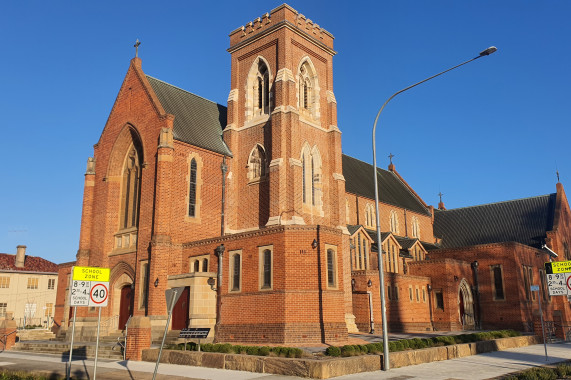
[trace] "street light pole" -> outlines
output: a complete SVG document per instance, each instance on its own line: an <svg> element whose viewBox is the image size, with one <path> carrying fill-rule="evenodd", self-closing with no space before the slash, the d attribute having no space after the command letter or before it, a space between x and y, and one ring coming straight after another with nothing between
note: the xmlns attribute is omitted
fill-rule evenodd
<svg viewBox="0 0 571 380"><path fill-rule="evenodd" d="M482 57L487 56L497 51L496 47L492 46L487 49L479 53L479 55L462 63L423 80L405 88L395 93L387 99L378 112L375 119L372 134L372 140L374 171L375 199L376 211L377 238L378 244L378 260L379 284L381 304L383 339L383 349L384 365L383 370L389 370L389 361L388 338L386 315L386 308L384 284L384 276L382 254L379 205L379 197L377 173L376 154L376 144L375 136L378 119L385 106L395 97L401 93L439 76Z"/></svg>

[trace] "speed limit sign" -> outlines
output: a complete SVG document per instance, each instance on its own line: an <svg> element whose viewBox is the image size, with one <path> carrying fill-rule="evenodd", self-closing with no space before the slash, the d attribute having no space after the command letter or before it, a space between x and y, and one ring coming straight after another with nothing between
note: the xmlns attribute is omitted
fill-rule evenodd
<svg viewBox="0 0 571 380"><path fill-rule="evenodd" d="M90 298L89 302L90 306L98 306L100 307L107 306L108 296L108 282L100 283L92 282L90 293Z"/></svg>

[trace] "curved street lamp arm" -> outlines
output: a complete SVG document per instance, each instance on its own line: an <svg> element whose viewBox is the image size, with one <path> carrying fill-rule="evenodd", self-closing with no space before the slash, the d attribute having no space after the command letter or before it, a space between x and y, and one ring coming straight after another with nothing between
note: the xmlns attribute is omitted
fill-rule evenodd
<svg viewBox="0 0 571 380"><path fill-rule="evenodd" d="M387 99L378 112L375 119L372 134L373 159L375 194L376 217L377 233L379 282L379 286L381 302L382 330L383 340L383 345L384 371L389 370L388 331L386 317L386 305L384 285L384 273L382 255L382 245L380 225L379 198L377 173L376 148L375 138L377 123L381 113L387 104L395 97L401 93L448 72L464 65L482 57L487 56L498 50L493 46L481 52L478 56L450 68L407 87L395 93Z"/></svg>

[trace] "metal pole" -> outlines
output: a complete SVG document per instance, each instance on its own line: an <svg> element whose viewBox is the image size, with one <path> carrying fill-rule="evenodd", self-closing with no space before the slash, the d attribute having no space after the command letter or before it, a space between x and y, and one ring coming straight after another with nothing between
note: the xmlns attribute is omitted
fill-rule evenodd
<svg viewBox="0 0 571 380"><path fill-rule="evenodd" d="M71 370L72 356L73 351L74 335L76 320L76 315L77 307L74 306L73 320L72 327L72 331L71 342L69 358L68 365L67 377L65 378L68 380L70 379Z"/></svg>
<svg viewBox="0 0 571 380"><path fill-rule="evenodd" d="M384 278L382 258L382 245L380 225L379 200L379 196L376 157L376 139L375 137L377 124L381 113L387 104L395 97L399 94L432 79L482 57L491 54L497 50L494 46L482 51L478 56L423 80L401 90L395 93L387 99L378 112L375 119L372 134L373 164L374 172L375 198L377 231L378 253L379 288L380 290L383 339L383 351L384 365L383 370L389 370L389 362L388 335L386 317L386 306L384 288Z"/></svg>
<svg viewBox="0 0 571 380"><path fill-rule="evenodd" d="M96 345L95 360L94 365L93 380L96 380L97 363L98 359L99 338L100 334L101 314L101 307L99 307L98 317L97 332Z"/></svg>
<svg viewBox="0 0 571 380"><path fill-rule="evenodd" d="M177 293L177 289L174 289L172 294L170 307L168 312L168 316L163 337L158 356L153 376L153 380L155 380L159 365L165 340L168 330L172 313L172 311L174 307L174 301L176 297Z"/></svg>
<svg viewBox="0 0 571 380"><path fill-rule="evenodd" d="M543 338L545 355L546 361L548 361L548 356L546 342L545 330L544 326L544 322L541 304L541 296L539 292L539 290L537 293L539 306L540 318L541 321Z"/></svg>

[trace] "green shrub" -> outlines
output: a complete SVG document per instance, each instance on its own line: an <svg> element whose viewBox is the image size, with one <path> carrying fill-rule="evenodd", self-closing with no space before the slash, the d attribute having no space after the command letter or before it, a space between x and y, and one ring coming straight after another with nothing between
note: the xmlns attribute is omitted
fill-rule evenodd
<svg viewBox="0 0 571 380"><path fill-rule="evenodd" d="M571 364L569 363L561 363L563 364L559 364L556 369L559 376L562 377L571 377Z"/></svg>
<svg viewBox="0 0 571 380"><path fill-rule="evenodd" d="M289 348L287 355L288 358L301 358L303 353L303 350L299 348Z"/></svg>
<svg viewBox="0 0 571 380"><path fill-rule="evenodd" d="M258 355L263 356L268 356L270 352L270 348L266 346L264 346L259 348Z"/></svg>
<svg viewBox="0 0 571 380"><path fill-rule="evenodd" d="M258 355L259 353L259 347L253 346L249 346L248 348L247 346L246 353L249 355Z"/></svg>
<svg viewBox="0 0 571 380"><path fill-rule="evenodd" d="M522 373L518 375L518 379L523 380L556 380L557 376L556 371L550 368L533 368Z"/></svg>
<svg viewBox="0 0 571 380"><path fill-rule="evenodd" d="M282 347L274 347L271 349L271 353L272 351L276 356L280 356L281 355Z"/></svg>
<svg viewBox="0 0 571 380"><path fill-rule="evenodd" d="M325 354L328 356L337 357L341 356L341 350L339 347L333 346L327 347Z"/></svg>
<svg viewBox="0 0 571 380"><path fill-rule="evenodd" d="M346 345L342 347L341 348L341 355L345 357L349 356L353 356L355 353L355 348L351 345Z"/></svg>
<svg viewBox="0 0 571 380"><path fill-rule="evenodd" d="M211 343L201 344L201 350L205 352L213 352L213 346L215 346Z"/></svg>

